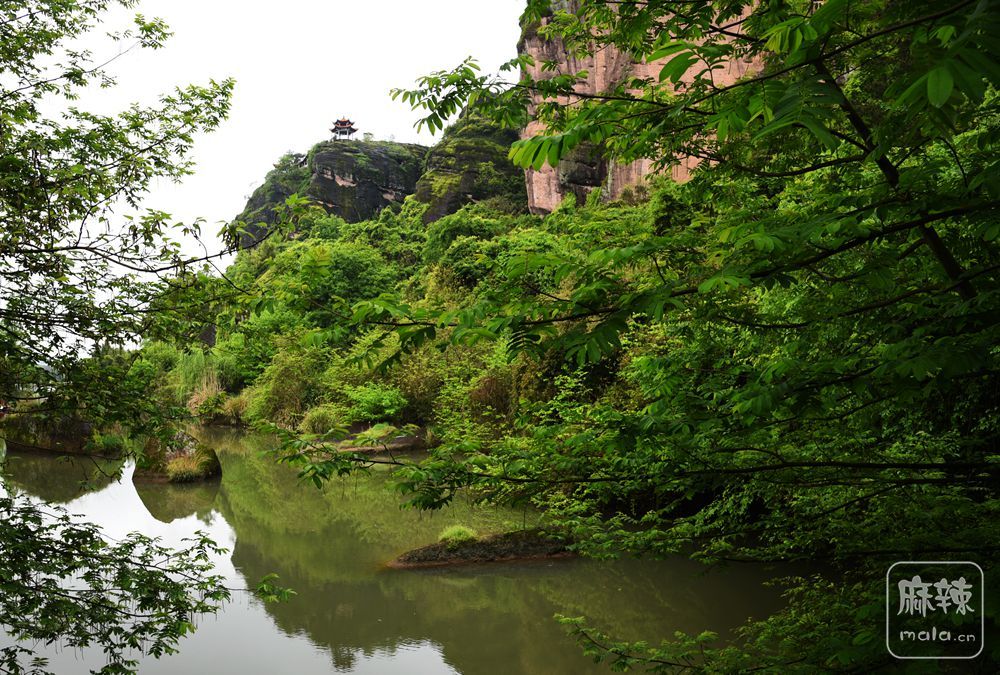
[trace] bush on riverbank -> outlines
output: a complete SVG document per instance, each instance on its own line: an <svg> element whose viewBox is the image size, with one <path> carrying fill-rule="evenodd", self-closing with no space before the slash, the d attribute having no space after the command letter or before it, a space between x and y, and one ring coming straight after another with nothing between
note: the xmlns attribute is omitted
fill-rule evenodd
<svg viewBox="0 0 1000 675"><path fill-rule="evenodd" d="M192 482L211 478L221 474L221 466L214 450L201 443L196 443L193 453L178 456L168 460L166 466L166 474L168 482L175 483Z"/></svg>
<svg viewBox="0 0 1000 675"><path fill-rule="evenodd" d="M472 529L463 525L453 525L444 529L439 536L439 542L444 544L451 549L455 549L465 542L475 541L478 537L477 533Z"/></svg>
<svg viewBox="0 0 1000 675"><path fill-rule="evenodd" d="M342 427L346 412L343 406L335 404L322 404L310 409L304 416L299 426L301 432L317 436L323 436Z"/></svg>
<svg viewBox="0 0 1000 675"><path fill-rule="evenodd" d="M95 431L84 445L84 450L87 454L91 454L109 457L120 457L129 447L129 440L122 434L111 431L104 433Z"/></svg>

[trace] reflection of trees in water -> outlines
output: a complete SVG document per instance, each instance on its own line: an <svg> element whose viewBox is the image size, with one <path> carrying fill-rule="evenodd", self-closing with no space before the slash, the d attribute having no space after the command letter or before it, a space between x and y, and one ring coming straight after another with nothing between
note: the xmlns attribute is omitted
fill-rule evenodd
<svg viewBox="0 0 1000 675"><path fill-rule="evenodd" d="M403 550L432 541L444 527L458 521L484 531L501 528L505 519L520 523L520 513L474 509L461 503L433 518L398 508L398 500L379 475L332 485L322 492L297 480L295 472L253 452L219 452L225 478L217 505L237 534L233 562L251 584L269 572L281 575L281 584L298 589L299 595L287 603L266 606L278 626L287 634L307 633L313 641L329 648L336 667L349 670L359 653L372 654L427 640L442 646L446 660L462 673L588 673L589 662L553 619L552 614L587 615L595 625L623 634L659 637L679 629L697 632L709 626L738 624L760 603L770 607L774 593L754 593L764 575L743 568L726 575L701 576L701 567L682 560L661 563L564 561L418 571L379 570L379 565Z"/></svg>
<svg viewBox="0 0 1000 675"><path fill-rule="evenodd" d="M373 471L372 475L331 482L320 491L310 484L299 481L293 469L275 464L273 458L253 452L234 453L222 450L219 455L223 470L222 503L224 514L237 530L252 532L264 529L274 534L298 535L327 538L348 530L356 555L373 564L382 563L411 548L435 542L442 529L452 524L465 524L482 533L498 532L521 524L521 515L516 512L474 507L460 500L453 506L438 513L423 513L400 507L400 498L387 483L384 471ZM305 557L314 557L318 553L312 546L298 546L297 551Z"/></svg>
<svg viewBox="0 0 1000 675"><path fill-rule="evenodd" d="M329 648L336 668L349 670L359 653L370 654L428 640L443 646L445 659L463 673L527 672L578 673L587 662L551 618L554 609L542 596L520 587L521 580L491 573L412 572L379 570L381 564L404 550L433 541L444 527L456 523L468 524L481 532L497 531L521 521L520 513L478 509L462 503L433 516L399 509L399 499L379 475L333 484L321 491L298 481L294 471L254 452L229 452L222 443L216 443L223 469L223 485L216 505L237 535L232 561L251 585L269 572L279 573L281 584L297 588L300 594L289 602L266 607L278 626L288 634L307 633L313 641Z"/></svg>
<svg viewBox="0 0 1000 675"><path fill-rule="evenodd" d="M279 629L288 635L307 635L313 643L329 650L334 667L349 671L362 656L390 655L398 650L428 642L438 646L448 664L464 674L507 672L561 674L599 672L552 618L553 613L586 614L593 624L619 634L659 637L678 629L695 631L721 622L713 617L738 615L740 602L757 602L746 593L759 584L742 574L701 578L685 563L561 561L417 571L384 570L380 565L404 550L433 541L444 527L460 522L484 533L520 526L520 512L478 509L462 502L433 516L399 509L399 496L388 488L384 474L331 484L323 492L299 481L293 469L279 465L263 452L271 446L267 437L210 432L198 435L217 449L223 468L222 484L186 485L137 484L136 492L152 516L165 523L193 514L204 520L217 508L237 534L232 562L251 586L268 573L280 574L280 583L296 589L300 594L288 602L264 607ZM31 458L19 468L20 480L49 500L60 485L67 489L64 502L78 495L81 466Z"/></svg>
<svg viewBox="0 0 1000 675"><path fill-rule="evenodd" d="M587 616L589 625L614 635L623 635L655 642L678 631L697 633L707 630L723 633L738 628L751 616L760 618L780 608L780 590L764 585L779 574L761 565L740 565L725 569L712 569L688 558L675 557L664 561L621 560L610 563L591 560L575 561L579 568L574 574L548 576L536 589L564 614L570 616ZM580 583L581 578L587 579L588 583Z"/></svg>
<svg viewBox="0 0 1000 675"><path fill-rule="evenodd" d="M523 580L494 574L453 576L453 572L383 571L361 578L314 585L284 565L279 548L265 551L243 544L238 531L233 564L249 579L259 578L264 573L277 571L283 584L300 589L300 594L287 603L266 606L275 623L287 634L307 633L312 641L329 649L336 668L349 671L360 652L369 655L381 650L390 651L406 644L430 641L441 646L445 660L462 673L532 672L557 674L586 672L586 660L551 619L554 609L545 598L523 585Z"/></svg>
<svg viewBox="0 0 1000 675"><path fill-rule="evenodd" d="M522 515L512 511L475 509L462 502L433 516L399 509L399 497L388 488L384 474L334 484L321 491L299 481L293 470L260 453L270 445L265 437L215 433L208 441L218 449L223 469L223 484L171 485L138 483L135 490L151 515L164 523L193 514L206 521L217 508L237 533L232 561L251 586L268 573L280 574L280 583L296 589L300 594L287 603L264 607L279 629L289 635L306 635L316 644L329 650L336 669L352 669L361 655L391 654L398 649L429 642L439 646L447 663L466 675L502 672L560 674L599 672L552 618L552 614L587 615L591 623L610 632L654 639L679 629L691 632L739 622L756 607L761 615L773 605L773 595L760 590L761 573L742 566L704 577L700 567L683 559L654 564L627 560L611 563L581 560L402 571L380 569L382 563L405 550L435 540L443 527L460 522L486 533L519 525ZM12 482L37 497L66 502L80 496L80 481L93 477L94 462L77 458L62 462L51 456L17 454L11 468ZM98 483L106 486L111 479L99 474ZM105 461L108 474L119 466Z"/></svg>
<svg viewBox="0 0 1000 675"><path fill-rule="evenodd" d="M3 464L4 481L32 496L50 503L67 503L87 492L100 489L110 484L122 466L121 461L75 456L60 456L54 453L38 452L8 451Z"/></svg>

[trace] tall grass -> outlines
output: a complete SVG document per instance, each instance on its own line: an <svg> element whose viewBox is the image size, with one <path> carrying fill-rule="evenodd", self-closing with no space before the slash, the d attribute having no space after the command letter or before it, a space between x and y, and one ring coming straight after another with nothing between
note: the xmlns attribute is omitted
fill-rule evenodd
<svg viewBox="0 0 1000 675"><path fill-rule="evenodd" d="M199 349L194 349L189 352L185 352L178 355L174 366L167 375L167 379L175 400L179 405L186 405L196 392L205 393L209 396L222 390L219 385L218 375L211 356Z"/></svg>
<svg viewBox="0 0 1000 675"><path fill-rule="evenodd" d="M215 370L207 369L203 374L201 381L194 389L186 402L187 409L194 414L203 414L214 412L221 407L223 396L223 391L220 385L218 376Z"/></svg>

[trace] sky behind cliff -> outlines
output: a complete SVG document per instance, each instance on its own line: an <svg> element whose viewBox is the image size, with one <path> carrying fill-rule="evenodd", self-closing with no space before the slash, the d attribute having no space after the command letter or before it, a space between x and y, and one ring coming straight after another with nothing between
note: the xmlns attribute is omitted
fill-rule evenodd
<svg viewBox="0 0 1000 675"><path fill-rule="evenodd" d="M89 93L78 102L80 107L110 114L134 101L154 104L157 96L177 85L234 77L237 82L230 118L216 132L199 138L195 147L196 172L180 185L158 184L145 204L187 221L203 216L206 243L213 245L218 225L241 211L248 196L279 157L288 150L302 152L329 136L330 121L345 114L354 119L361 132L371 132L378 138L432 144L435 138L412 129L418 115L389 97L390 88L410 86L419 75L457 65L465 56L474 55L485 68L493 69L515 55L523 0L350 0L286 0L281 3L226 0L142 0L136 10L148 17L162 17L175 34L161 51L133 51L114 61L108 69L118 80L118 87ZM117 49L94 34L86 42L100 63ZM121 11L108 17L105 30L122 29L129 15Z"/></svg>

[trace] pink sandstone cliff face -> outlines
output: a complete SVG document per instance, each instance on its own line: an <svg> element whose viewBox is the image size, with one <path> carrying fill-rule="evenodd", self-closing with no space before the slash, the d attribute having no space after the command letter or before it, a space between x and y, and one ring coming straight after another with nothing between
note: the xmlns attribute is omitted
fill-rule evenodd
<svg viewBox="0 0 1000 675"><path fill-rule="evenodd" d="M591 190L600 187L606 199L617 199L626 187L636 185L653 172L653 161L644 159L626 164L607 161L597 148L582 148L564 160L555 168L546 166L539 170L527 169L526 176L529 209L534 213L548 213L555 209L567 195L574 194L579 204ZM637 63L613 47L606 47L587 57L579 58L568 51L560 41L543 39L535 30L527 30L518 47L519 53L528 53L536 63L525 73L536 79L586 70L589 77L575 88L578 92L591 95L607 92L628 77L657 77L665 62ZM743 61L735 61L724 71L717 71L716 80L720 87L742 78L754 65ZM686 157L672 167L671 176L676 181L686 180L698 162L696 158ZM532 121L522 132L522 139L544 131L544 125ZM542 72L542 63L553 60L559 64L558 73ZM575 9L573 0L556 3L571 12Z"/></svg>

